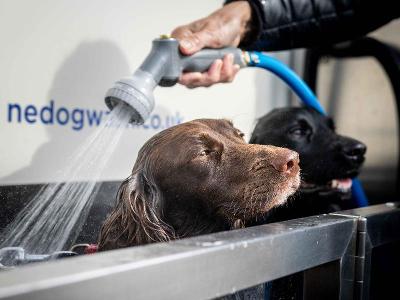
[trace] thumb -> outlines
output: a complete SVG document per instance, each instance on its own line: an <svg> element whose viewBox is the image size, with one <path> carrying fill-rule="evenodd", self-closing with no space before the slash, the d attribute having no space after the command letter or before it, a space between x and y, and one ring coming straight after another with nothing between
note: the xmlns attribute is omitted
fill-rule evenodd
<svg viewBox="0 0 400 300"><path fill-rule="evenodd" d="M180 49L183 54L187 55L191 55L195 53L205 47L208 47L215 48L217 43L214 40L213 36L208 32L204 30L193 33L187 35L180 40Z"/></svg>

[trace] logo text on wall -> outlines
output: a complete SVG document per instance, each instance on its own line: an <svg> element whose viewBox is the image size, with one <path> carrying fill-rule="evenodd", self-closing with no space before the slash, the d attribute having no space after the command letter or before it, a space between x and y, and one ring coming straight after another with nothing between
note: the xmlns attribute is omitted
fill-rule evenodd
<svg viewBox="0 0 400 300"><path fill-rule="evenodd" d="M13 124L41 125L52 126L65 126L75 131L79 131L88 127L98 127L104 120L110 111L95 109L74 107L70 108L63 106L58 106L55 100L52 100L47 104L40 106L33 104L23 104L16 102L11 102L7 103L5 108L1 109L3 117L0 120L0 124L8 123ZM162 130L178 124L182 123L184 118L178 111L173 114L161 114L153 113L144 125L128 125L132 128L141 128L147 130Z"/></svg>

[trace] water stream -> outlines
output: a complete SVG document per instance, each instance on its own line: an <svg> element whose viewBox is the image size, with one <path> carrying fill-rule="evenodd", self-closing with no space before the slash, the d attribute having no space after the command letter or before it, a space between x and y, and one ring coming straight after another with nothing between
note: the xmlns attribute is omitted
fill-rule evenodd
<svg viewBox="0 0 400 300"><path fill-rule="evenodd" d="M42 187L29 203L16 217L1 234L2 238L0 249L4 247L15 246L23 247L26 252L35 254L50 253L61 250L66 250L68 241L73 240L77 237L86 219L87 214L100 187L98 182L120 139L124 130L128 126L129 116L128 110L121 104L113 109L108 116L106 121L87 139L67 161L66 167L55 174L55 183L49 183ZM90 178L90 181L78 181L79 178Z"/></svg>

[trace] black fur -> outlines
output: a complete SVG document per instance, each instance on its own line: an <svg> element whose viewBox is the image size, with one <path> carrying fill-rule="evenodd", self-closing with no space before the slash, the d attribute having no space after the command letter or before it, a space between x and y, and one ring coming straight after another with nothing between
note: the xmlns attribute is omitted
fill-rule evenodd
<svg viewBox="0 0 400 300"><path fill-rule="evenodd" d="M343 191L330 187L329 183L334 179L354 178L358 173L363 162L366 146L361 142L351 138L337 134L332 119L322 115L310 108L293 107L276 109L259 119L250 139L250 143L266 145L272 145L289 148L298 152L300 156L300 164L303 183L296 195L292 196L286 205L277 208L269 213L266 219L268 222L284 220L331 212L352 207L350 191Z"/></svg>
<svg viewBox="0 0 400 300"><path fill-rule="evenodd" d="M366 146L357 140L336 134L332 119L324 116L309 108L282 108L276 109L259 119L250 139L250 143L257 144L281 146L297 151L300 157L300 164L303 183L297 193L289 199L286 205L278 207L269 212L260 223L268 223L332 212L352 207L350 191L342 191L329 187L329 182L333 179L353 178L357 175L364 160ZM271 282L270 300L302 299L302 273L297 273ZM304 183L308 183L307 188Z"/></svg>

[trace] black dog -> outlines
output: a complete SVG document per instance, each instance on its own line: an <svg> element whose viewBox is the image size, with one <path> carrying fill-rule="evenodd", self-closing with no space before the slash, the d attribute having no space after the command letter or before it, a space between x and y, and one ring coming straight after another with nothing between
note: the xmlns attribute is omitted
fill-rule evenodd
<svg viewBox="0 0 400 300"><path fill-rule="evenodd" d="M274 222L320 214L351 208L351 179L357 175L364 160L364 155L366 151L366 146L357 140L336 134L332 119L322 115L312 109L306 108L283 108L274 110L258 120L249 143L282 146L299 152L302 177L302 182L298 191L294 196L290 197L286 205L282 205L268 212L261 221L255 224ZM298 273L273 281L270 292L270 299L302 299L302 276Z"/></svg>
<svg viewBox="0 0 400 300"><path fill-rule="evenodd" d="M291 198L287 205L278 207L275 211L270 212L266 218L267 222L279 221L336 211L351 208L351 201L345 201L351 199L351 179L357 175L364 160L364 155L366 151L366 146L357 140L336 134L332 119L322 115L310 108L282 108L273 110L258 121L250 139L250 143L285 147L297 151L300 156L300 164L302 176L302 183L297 194Z"/></svg>

